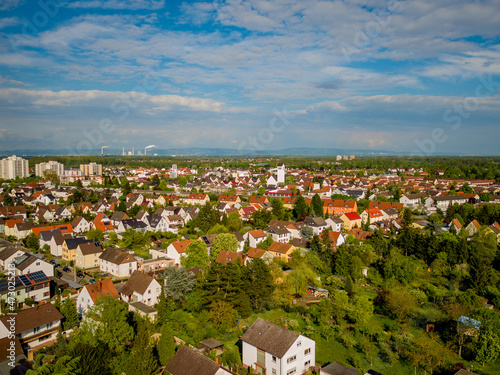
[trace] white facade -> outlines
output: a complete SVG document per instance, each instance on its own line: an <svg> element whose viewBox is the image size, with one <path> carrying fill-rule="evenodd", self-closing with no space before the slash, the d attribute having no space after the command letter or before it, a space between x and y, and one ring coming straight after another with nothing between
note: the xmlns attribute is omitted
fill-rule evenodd
<svg viewBox="0 0 500 375"><path fill-rule="evenodd" d="M277 166L277 182L278 184L283 183L285 183L285 165L283 164Z"/></svg>
<svg viewBox="0 0 500 375"><path fill-rule="evenodd" d="M265 374L281 375L304 374L310 367L315 365L315 341L304 336L300 335L282 358L279 358L269 353L260 350L254 346L244 341L242 345L242 363L247 366L251 366L258 374L258 363L264 366L266 370ZM264 363L260 362L264 359Z"/></svg>
<svg viewBox="0 0 500 375"><path fill-rule="evenodd" d="M64 172L64 165L61 163L54 161L47 161L49 162L40 163L35 165L35 172L36 176L43 177L44 177L45 170L46 171L52 172L57 174L58 177L63 176Z"/></svg>
<svg viewBox="0 0 500 375"><path fill-rule="evenodd" d="M141 302L149 306L155 305L158 301L159 297L161 293L161 286L159 282L153 279L144 293L140 293L135 290L130 297L130 301L128 296L122 294L121 296L122 300L130 303L135 302Z"/></svg>
<svg viewBox="0 0 500 375"><path fill-rule="evenodd" d="M108 273L118 278L122 278L130 276L137 268L137 261L130 262L122 264L117 264L101 259L100 260L100 271Z"/></svg>
<svg viewBox="0 0 500 375"><path fill-rule="evenodd" d="M28 160L23 159L14 155L13 156L0 160L0 178L5 179L14 179L17 177L23 178L29 176Z"/></svg>

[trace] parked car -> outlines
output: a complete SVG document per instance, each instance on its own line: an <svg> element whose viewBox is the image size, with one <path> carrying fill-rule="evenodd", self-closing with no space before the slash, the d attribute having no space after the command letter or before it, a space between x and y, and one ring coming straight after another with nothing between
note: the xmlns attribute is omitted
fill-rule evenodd
<svg viewBox="0 0 500 375"><path fill-rule="evenodd" d="M84 274L80 271L77 272L77 277L83 278L84 276Z"/></svg>
<svg viewBox="0 0 500 375"><path fill-rule="evenodd" d="M89 280L89 282L90 284L95 283L96 283L96 280L92 278L92 279Z"/></svg>
<svg viewBox="0 0 500 375"><path fill-rule="evenodd" d="M69 267L65 266L63 269L64 272L71 272L71 269Z"/></svg>

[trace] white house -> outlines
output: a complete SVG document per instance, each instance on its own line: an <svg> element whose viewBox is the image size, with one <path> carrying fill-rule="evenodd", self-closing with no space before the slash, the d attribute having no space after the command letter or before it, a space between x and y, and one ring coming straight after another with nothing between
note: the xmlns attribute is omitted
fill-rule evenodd
<svg viewBox="0 0 500 375"><path fill-rule="evenodd" d="M174 260L174 262L178 267L180 264L180 260L182 256L185 256L185 251L187 247L191 242L191 240L186 240L184 241L177 241L172 243L167 247L166 252L166 256ZM152 254L153 255L153 259L155 259L154 255ZM165 254L164 254L160 256L165 256Z"/></svg>
<svg viewBox="0 0 500 375"><path fill-rule="evenodd" d="M245 241L249 241L250 248L251 247L257 247L257 245L265 240L266 240L267 236L262 230L258 229L254 230L251 230L244 234L244 237Z"/></svg>
<svg viewBox="0 0 500 375"><path fill-rule="evenodd" d="M274 226L270 226L265 229L264 228L264 233L266 233L266 235L271 235L272 238L274 242L287 243L290 241L291 237L290 232L286 228Z"/></svg>
<svg viewBox="0 0 500 375"><path fill-rule="evenodd" d="M242 363L245 368L252 367L255 372L259 374L287 375L298 374L302 374L315 364L315 341L283 327L278 326L259 318L254 323L245 333L241 338L242 342Z"/></svg>
<svg viewBox="0 0 500 375"><path fill-rule="evenodd" d="M84 233L90 230L91 228L91 222L87 221L84 217L78 216L71 222L71 226L73 227L73 231L76 233Z"/></svg>
<svg viewBox="0 0 500 375"><path fill-rule="evenodd" d="M343 226L343 222L340 218L336 216L332 216L332 217L325 219L325 221L327 225L327 227L330 227L333 231L338 232L340 232L341 231Z"/></svg>
<svg viewBox="0 0 500 375"><path fill-rule="evenodd" d="M117 248L107 247L104 251L99 257L100 271L108 273L116 277L121 278L130 276L133 272L137 270L138 263L134 256L127 252Z"/></svg>
<svg viewBox="0 0 500 375"><path fill-rule="evenodd" d="M114 285L110 279L105 279L94 283L85 285L81 290L78 296L76 301L77 311L80 317L81 316L86 313L95 303L98 298L102 296L111 295L114 299L119 298L119 295Z"/></svg>
<svg viewBox="0 0 500 375"><path fill-rule="evenodd" d="M155 305L158 301L161 291L161 284L149 275L139 271L135 271L121 289L120 293L122 300L128 303L141 302L149 306Z"/></svg>

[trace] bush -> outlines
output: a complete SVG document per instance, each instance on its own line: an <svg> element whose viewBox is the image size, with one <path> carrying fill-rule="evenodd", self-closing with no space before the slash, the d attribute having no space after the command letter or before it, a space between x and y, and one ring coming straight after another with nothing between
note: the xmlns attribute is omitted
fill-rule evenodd
<svg viewBox="0 0 500 375"><path fill-rule="evenodd" d="M35 302L33 298L26 298L24 302L24 304L31 307Z"/></svg>

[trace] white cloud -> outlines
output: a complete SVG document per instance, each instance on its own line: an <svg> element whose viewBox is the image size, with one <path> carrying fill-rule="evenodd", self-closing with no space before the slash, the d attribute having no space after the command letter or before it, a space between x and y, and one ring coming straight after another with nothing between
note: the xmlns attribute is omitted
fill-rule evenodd
<svg viewBox="0 0 500 375"><path fill-rule="evenodd" d="M96 107L106 108L117 111L133 110L137 108L142 111L153 113L160 111L185 110L194 111L221 112L237 112L242 109L228 107L223 103L208 99L192 97L186 97L175 95L152 95L142 92L123 92L92 90L88 90L70 91L72 90L55 91L43 90L43 91L19 89L10 88L12 89L0 89L0 98L12 105L17 106L21 105L48 106Z"/></svg>
<svg viewBox="0 0 500 375"><path fill-rule="evenodd" d="M73 8L89 8L93 9L97 8L102 9L130 10L137 10L141 9L156 10L164 8L165 4L165 0L89 0L85 1L71 1L64 4L66 7Z"/></svg>
<svg viewBox="0 0 500 375"><path fill-rule="evenodd" d="M0 3L0 10L5 11L14 9L23 4L24 4L25 1L23 0L2 0Z"/></svg>

